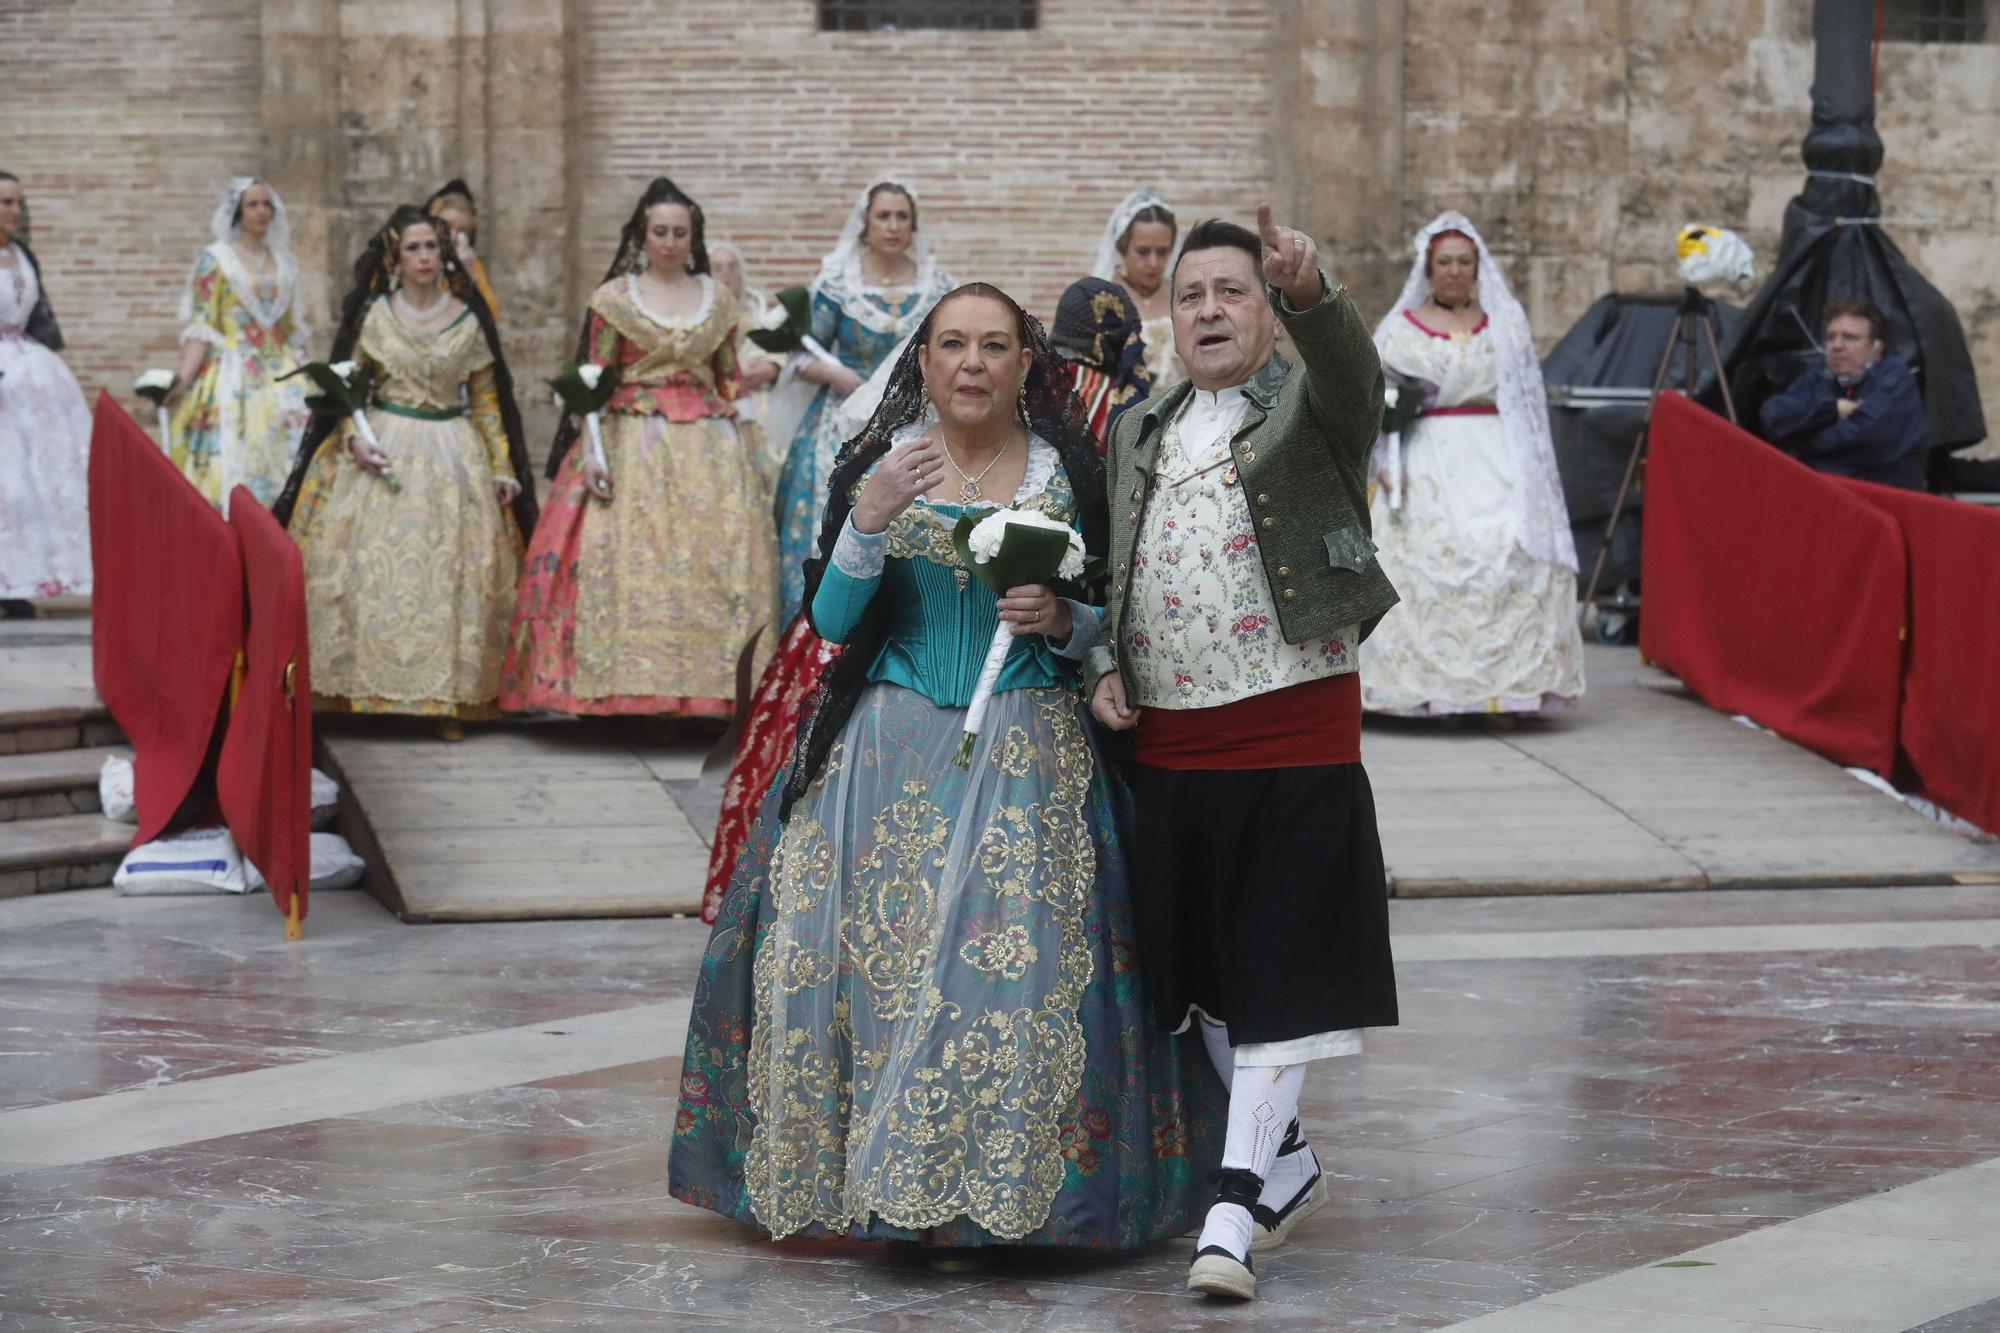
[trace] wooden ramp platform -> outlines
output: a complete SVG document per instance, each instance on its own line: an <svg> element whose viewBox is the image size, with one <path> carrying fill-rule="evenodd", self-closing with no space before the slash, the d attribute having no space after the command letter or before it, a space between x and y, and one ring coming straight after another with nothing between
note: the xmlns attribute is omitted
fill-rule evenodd
<svg viewBox="0 0 2000 1333"><path fill-rule="evenodd" d="M648 745L639 720L543 720L467 726L465 740L447 744L426 724L392 719L320 719L322 763L346 788L340 828L369 864L368 887L392 910L409 921L463 921L697 913L708 856L707 829L697 832L682 803L699 808L699 771L705 745Z"/></svg>
<svg viewBox="0 0 2000 1333"><path fill-rule="evenodd" d="M1589 693L1576 713L1550 721L1464 720L1455 724L1371 721L1362 742L1379 809L1393 892L1403 897L1759 887L2000 883L2000 845L1937 825L1811 753L1714 712L1670 678L1641 666L1633 649L1589 649ZM464 742L444 744L426 724L385 719L322 719L325 764L348 788L342 830L370 864L370 888L408 921L489 920L697 912L720 784L699 778L705 745L651 746L641 722L541 720L468 727Z"/></svg>
<svg viewBox="0 0 2000 1333"><path fill-rule="evenodd" d="M1635 649L1589 647L1586 696L1573 713L1551 720L1464 719L1458 722L1370 720L1362 749L1376 793L1384 847L1396 896L2000 882L2000 845L1940 826L1811 752L1715 712L1670 676L1640 665Z"/></svg>

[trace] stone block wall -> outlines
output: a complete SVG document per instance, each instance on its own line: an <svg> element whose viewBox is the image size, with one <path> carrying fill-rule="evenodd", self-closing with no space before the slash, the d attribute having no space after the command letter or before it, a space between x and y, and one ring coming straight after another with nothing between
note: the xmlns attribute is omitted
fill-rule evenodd
<svg viewBox="0 0 2000 1333"><path fill-rule="evenodd" d="M1807 0L1227 0L1047 0L1035 33L820 34L810 0L266 0L0 0L0 69L16 119L0 165L26 178L43 255L81 379L122 391L133 371L172 358L175 298L225 175L248 169L270 174L293 206L309 316L324 334L354 250L390 205L465 173L487 205L482 231L519 380L533 384L560 363L633 198L654 173L668 173L706 205L712 234L742 243L763 285L805 281L862 184L885 172L907 172L923 193L925 234L956 275L995 279L1041 312L1087 263L1106 213L1135 184L1155 184L1192 216L1249 210L1263 196L1316 233L1368 312L1384 309L1402 280L1410 234L1441 207L1459 207L1483 226L1546 346L1603 290L1673 288L1673 232L1686 220L1735 226L1769 266L1784 204L1799 188L1811 69ZM1881 51L1878 119L1888 148L1881 188L1894 237L1961 310L1989 401L2000 402L2000 268L1989 260L2000 217L2000 47L1889 44ZM546 439L549 409L529 401L531 433Z"/></svg>

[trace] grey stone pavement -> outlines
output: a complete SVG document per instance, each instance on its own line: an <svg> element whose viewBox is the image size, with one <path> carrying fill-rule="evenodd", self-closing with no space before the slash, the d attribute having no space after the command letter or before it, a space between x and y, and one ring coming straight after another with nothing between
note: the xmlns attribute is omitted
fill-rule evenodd
<svg viewBox="0 0 2000 1333"><path fill-rule="evenodd" d="M1705 887L1637 893L1417 897L1391 903L1404 1023L1369 1035L1366 1055L1313 1068L1302 1111L1331 1178L1331 1203L1259 1264L1261 1301L1249 1308L1208 1304L1183 1292L1186 1241L1123 1257L1001 1253L984 1271L940 1275L910 1254L854 1245L775 1244L665 1197L664 1168L684 1024L705 928L669 917L404 926L364 892L316 895L304 942L286 945L266 899L121 899L99 890L0 900L0 1329L933 1329L1468 1328L1496 1333L1731 1333L1808 1329L1989 1333L2000 1328L2000 884L1725 889L1757 829L1701 831L1730 805L1832 802L1933 856L1989 853L1771 738L1715 719L1664 682L1613 684L1593 655L1605 728L1638 708L1659 719L1662 747L1699 731L1794 773L1779 789L1737 786L1672 825L1606 776L1591 797L1696 868ZM1492 830L1570 797L1553 785L1506 816L1440 819L1452 787L1440 776L1428 799L1398 795L1394 746L1413 750L1464 790L1505 793L1538 769L1574 780L1595 752L1576 740L1590 713L1552 727L1369 733L1391 855L1454 895L1520 860ZM53 668L10 627L0 638L0 691L59 683ZM1886 863L1816 844L1787 854L1838 884Z"/></svg>

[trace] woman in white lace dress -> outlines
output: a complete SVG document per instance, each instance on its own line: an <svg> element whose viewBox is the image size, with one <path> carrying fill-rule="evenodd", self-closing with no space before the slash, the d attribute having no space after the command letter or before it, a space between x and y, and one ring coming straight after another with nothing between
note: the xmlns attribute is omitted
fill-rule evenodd
<svg viewBox="0 0 2000 1333"><path fill-rule="evenodd" d="M1132 192L1113 212L1100 239L1092 270L1093 277L1116 282L1130 295L1140 314L1146 366L1154 394L1162 393L1187 378L1176 352L1166 278L1180 249L1177 220L1166 200L1150 187Z"/></svg>
<svg viewBox="0 0 2000 1333"><path fill-rule="evenodd" d="M0 594L9 614L27 614L26 598L88 594L91 584L86 480L91 417L80 386L58 354L64 342L42 285L38 262L22 240L26 210L22 182L10 173L0 172Z"/></svg>
<svg viewBox="0 0 2000 1333"><path fill-rule="evenodd" d="M1371 636L1362 679L1365 710L1413 717L1471 713L1551 713L1569 708L1584 691L1583 653L1576 612L1576 557L1550 437L1543 384L1527 319L1473 225L1456 211L1435 217L1415 238L1415 262L1401 297L1374 333L1386 373L1402 394L1423 393L1424 413L1403 433L1380 442L1371 515L1381 564L1403 598Z"/></svg>

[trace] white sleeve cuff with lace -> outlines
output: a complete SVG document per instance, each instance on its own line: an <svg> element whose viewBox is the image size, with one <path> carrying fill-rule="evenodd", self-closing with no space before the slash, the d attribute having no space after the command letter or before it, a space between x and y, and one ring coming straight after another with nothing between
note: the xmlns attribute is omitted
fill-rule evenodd
<svg viewBox="0 0 2000 1333"><path fill-rule="evenodd" d="M834 567L851 579L870 580L880 576L885 566L888 530L874 534L863 534L858 531L850 514L837 539L830 558Z"/></svg>

